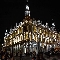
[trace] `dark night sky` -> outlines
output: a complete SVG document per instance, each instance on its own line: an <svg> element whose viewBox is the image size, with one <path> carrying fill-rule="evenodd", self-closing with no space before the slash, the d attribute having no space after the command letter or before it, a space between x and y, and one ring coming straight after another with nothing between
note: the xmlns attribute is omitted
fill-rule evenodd
<svg viewBox="0 0 60 60"><path fill-rule="evenodd" d="M2 0L4 1L0 1L0 36L1 42L3 42L4 34L7 28L8 32L11 27L13 28L16 24L17 23L18 23L23 20L24 16L25 7L26 3L26 0L13 0L15 1L11 0ZM44 25L47 21L48 22L50 27L51 25L52 24L50 23L55 22L56 27L57 31L60 31L60 21L59 23L60 17L60 6L59 8L60 4L59 1L50 1L52 0L49 1L45 0L47 1L39 0L29 0L29 3L28 4L30 8L31 14L31 18L35 18L36 20L40 19L43 23ZM53 18L53 22L52 20Z"/></svg>

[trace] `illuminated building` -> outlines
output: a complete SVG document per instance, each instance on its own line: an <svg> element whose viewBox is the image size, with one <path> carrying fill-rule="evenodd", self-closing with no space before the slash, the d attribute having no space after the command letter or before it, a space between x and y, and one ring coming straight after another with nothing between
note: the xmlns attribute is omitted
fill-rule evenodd
<svg viewBox="0 0 60 60"><path fill-rule="evenodd" d="M56 24L52 23L52 27L51 28L47 25L49 24L47 22L46 25L42 24L40 20L36 20L33 18L32 20L30 17L30 12L28 4L27 6L26 4L25 17L22 22L18 23L20 24L18 26L16 22L16 27L12 28L14 29L11 28L9 34L6 29L4 40L4 47L8 48L6 47L8 47L12 49L13 49L14 52L17 52L21 49L25 54L27 50L27 48L30 52L35 51L36 51L37 54L39 49L40 51L41 46L42 47L44 51L45 48L45 51L48 51L48 49L53 47L54 49L57 45L57 42L59 46L60 42L59 39L60 41L60 33L57 33L57 31L55 31L55 25Z"/></svg>

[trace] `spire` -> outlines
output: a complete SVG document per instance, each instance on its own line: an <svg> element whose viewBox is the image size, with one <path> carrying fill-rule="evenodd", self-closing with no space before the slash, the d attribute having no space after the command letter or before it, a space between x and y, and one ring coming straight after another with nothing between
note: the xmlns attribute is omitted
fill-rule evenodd
<svg viewBox="0 0 60 60"><path fill-rule="evenodd" d="M26 8L25 12L25 16L30 16L30 12L28 4L28 0L27 0L27 4L25 10Z"/></svg>

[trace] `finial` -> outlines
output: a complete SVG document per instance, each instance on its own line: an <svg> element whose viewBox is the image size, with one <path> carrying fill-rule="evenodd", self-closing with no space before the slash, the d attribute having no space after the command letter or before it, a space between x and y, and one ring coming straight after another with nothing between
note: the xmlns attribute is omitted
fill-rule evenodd
<svg viewBox="0 0 60 60"><path fill-rule="evenodd" d="M28 0L27 1L28 3Z"/></svg>
<svg viewBox="0 0 60 60"><path fill-rule="evenodd" d="M52 26L55 26L54 20L52 18Z"/></svg>
<svg viewBox="0 0 60 60"><path fill-rule="evenodd" d="M16 24L16 29L17 27L17 22Z"/></svg>
<svg viewBox="0 0 60 60"><path fill-rule="evenodd" d="M7 30L6 28L6 32L7 34Z"/></svg>

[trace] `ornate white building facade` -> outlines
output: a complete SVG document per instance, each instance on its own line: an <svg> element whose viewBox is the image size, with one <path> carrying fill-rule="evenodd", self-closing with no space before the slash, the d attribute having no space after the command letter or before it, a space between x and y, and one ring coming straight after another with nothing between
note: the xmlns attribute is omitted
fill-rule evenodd
<svg viewBox="0 0 60 60"><path fill-rule="evenodd" d="M51 48L54 47L52 48L57 48L55 47L59 45L57 44L60 44L59 40L60 42L60 33L56 33L58 32L54 30L55 26L54 22L53 24L52 22L52 26L50 29L47 22L46 25L42 24L40 20L36 20L33 18L32 20L30 17L30 12L28 4L27 6L26 4L25 17L22 22L18 23L20 24L18 26L16 22L16 27L15 27L12 29L11 27L10 32L6 32L8 31L6 29L4 40L4 47L9 48L10 48L12 52L12 49L14 53L15 51L15 53L19 51L20 49L24 52L22 53L26 53L27 49L31 52L34 51L36 51L37 54L39 49L40 51L40 48L43 48L43 51L47 51Z"/></svg>

